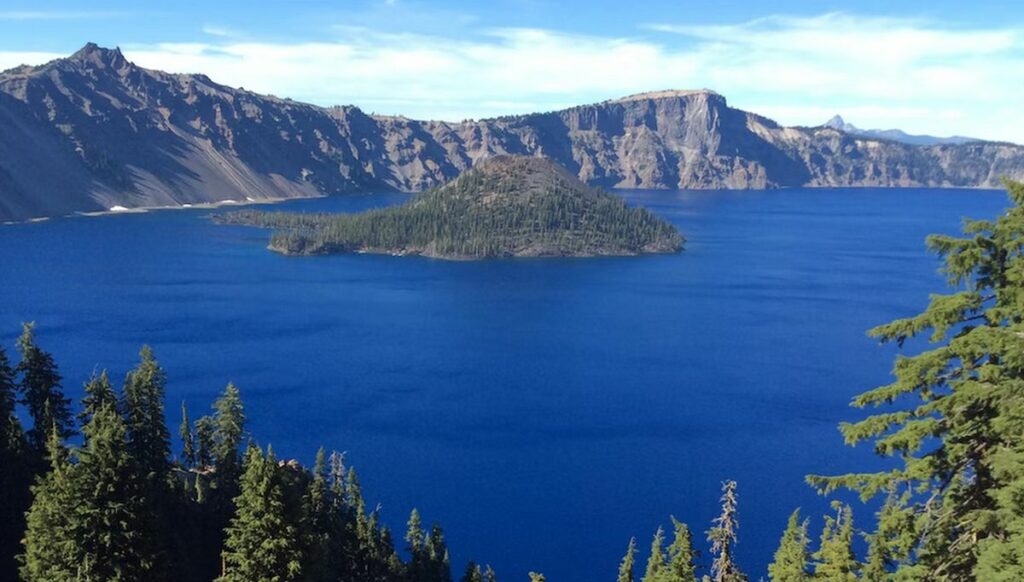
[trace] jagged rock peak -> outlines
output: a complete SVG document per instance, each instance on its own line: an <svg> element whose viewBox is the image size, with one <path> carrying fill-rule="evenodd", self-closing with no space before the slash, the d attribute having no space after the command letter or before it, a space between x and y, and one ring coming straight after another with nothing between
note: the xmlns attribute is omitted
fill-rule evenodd
<svg viewBox="0 0 1024 582"><path fill-rule="evenodd" d="M846 125L845 121L839 114L835 115L822 125L824 127L828 127L832 128L841 129Z"/></svg>
<svg viewBox="0 0 1024 582"><path fill-rule="evenodd" d="M99 46L93 42L89 42L71 56L69 60L81 63L94 65L103 68L107 67L115 69L119 69L129 63L118 46L112 49Z"/></svg>

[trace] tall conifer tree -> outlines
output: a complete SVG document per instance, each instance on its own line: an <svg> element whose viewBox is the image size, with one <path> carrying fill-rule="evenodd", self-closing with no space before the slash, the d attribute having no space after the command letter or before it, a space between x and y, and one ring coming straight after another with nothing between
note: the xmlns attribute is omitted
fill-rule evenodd
<svg viewBox="0 0 1024 582"><path fill-rule="evenodd" d="M655 533L651 543L650 552L642 581L645 582L660 582L667 570L667 560L664 549L664 532L663 528L659 526Z"/></svg>
<svg viewBox="0 0 1024 582"><path fill-rule="evenodd" d="M731 480L723 483L722 508L722 513L714 521L713 527L708 532L708 539L711 543L711 552L714 557L711 567L711 579L715 582L746 582L746 577L735 562L734 551L738 532L736 482Z"/></svg>
<svg viewBox="0 0 1024 582"><path fill-rule="evenodd" d="M856 582L860 564L857 561L852 548L853 536L852 510L849 506L833 501L833 507L836 512L835 517L825 516L825 524L822 534L818 551L814 553L815 565L815 580L820 580L824 582Z"/></svg>
<svg viewBox="0 0 1024 582"><path fill-rule="evenodd" d="M259 447L251 446L246 455L241 482L241 491L235 502L237 512L229 525L223 558L224 570L218 582L288 582L300 579L302 572L302 553L299 532L289 514L277 460L269 449L265 458Z"/></svg>
<svg viewBox="0 0 1024 582"><path fill-rule="evenodd" d="M16 389L15 374L5 351L0 346L0 580L14 580L17 575L17 564L14 556L20 552L20 541L25 528L25 514L31 499L32 467L29 459L25 433L16 414Z"/></svg>
<svg viewBox="0 0 1024 582"><path fill-rule="evenodd" d="M179 427L179 436L182 442L182 465L187 468L192 468L196 466L197 458L196 440L189 417L185 401L181 402L181 423Z"/></svg>
<svg viewBox="0 0 1024 582"><path fill-rule="evenodd" d="M673 541L668 548L668 563L667 567L668 575L663 578L668 582L697 582L695 559L696 555L692 542L692 534L686 524L672 517L674 535Z"/></svg>
<svg viewBox="0 0 1024 582"><path fill-rule="evenodd" d="M915 495L901 496L889 511L887 538L914 541L889 558L895 561L897 576L930 580L1024 579L1024 479L1024 358L1024 198L1024 183L1006 182L1011 207L995 219L965 221L963 236L932 235L926 244L942 258L951 292L933 295L927 308L921 314L874 328L870 334L882 341L903 345L907 339L926 334L934 347L896 360L893 383L861 394L852 403L858 407L885 407L884 411L858 422L840 426L848 445L873 440L876 453L900 460L897 468L875 473L857 473L834 477L812 476L808 480L826 493L840 487L853 489L866 499L896 491L915 491Z"/></svg>
<svg viewBox="0 0 1024 582"><path fill-rule="evenodd" d="M634 578L635 556L637 551L635 538L631 538L624 556L620 564L618 571L617 582L634 582Z"/></svg>
<svg viewBox="0 0 1024 582"><path fill-rule="evenodd" d="M24 403L33 422L32 428L27 431L28 442L41 459L46 453L48 437L54 426L62 440L74 434L74 422L70 406L70 400L65 397L61 385L61 377L51 354L41 350L35 341L34 323L25 323L23 327L23 331L17 342L17 347L22 359L15 369L21 378L19 386Z"/></svg>
<svg viewBox="0 0 1024 582"><path fill-rule="evenodd" d="M800 521L800 513L798 508L790 516L778 548L775 553L773 562L768 566L769 579L773 582L808 582L812 579L808 569L810 560L808 529L808 520Z"/></svg>

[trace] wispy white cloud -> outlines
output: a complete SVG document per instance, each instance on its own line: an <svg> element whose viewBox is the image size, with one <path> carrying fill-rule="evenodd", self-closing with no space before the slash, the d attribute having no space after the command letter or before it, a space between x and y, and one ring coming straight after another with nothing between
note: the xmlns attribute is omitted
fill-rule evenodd
<svg viewBox="0 0 1024 582"><path fill-rule="evenodd" d="M957 134L1024 142L1024 119L1019 114L1019 87L1024 86L1024 31L1015 28L967 29L932 21L866 17L847 14L826 14L811 18L773 17L735 24L696 26L662 23L648 25L635 35L619 37L586 36L539 29L499 29L447 35L383 33L378 29L350 25L333 28L333 38L316 42L286 43L248 42L232 37L190 44L170 43L123 46L128 57L145 66L179 72L202 72L223 83L321 104L354 103L369 111L406 114L413 117L456 119L552 109L649 90L672 88L712 88L727 96L734 105L773 117L785 124L815 125L837 112L861 127L898 127L918 133ZM10 61L10 54L0 53L0 64Z"/></svg>
<svg viewBox="0 0 1024 582"><path fill-rule="evenodd" d="M212 36L225 38L238 36L235 31L227 27L211 24L202 25L201 31L205 34Z"/></svg>

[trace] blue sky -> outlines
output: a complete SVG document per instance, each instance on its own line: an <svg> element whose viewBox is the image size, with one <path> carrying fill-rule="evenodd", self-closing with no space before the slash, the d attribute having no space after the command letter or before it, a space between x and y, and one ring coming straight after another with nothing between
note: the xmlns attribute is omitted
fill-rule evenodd
<svg viewBox="0 0 1024 582"><path fill-rule="evenodd" d="M492 0L431 2L408 0L289 1L270 4L231 1L125 2L29 2L6 0L0 6L0 68L43 61L70 53L88 41L119 47L139 65L178 72L204 72L219 82L323 105L355 104L371 112L453 120L555 109L649 90L711 88L725 95L732 105L764 114L786 124L816 125L838 112L858 126L901 129L942 135L959 134L1024 143L1024 12L1017 3L974 1L757 2L748 0L612 2L608 1Z"/></svg>

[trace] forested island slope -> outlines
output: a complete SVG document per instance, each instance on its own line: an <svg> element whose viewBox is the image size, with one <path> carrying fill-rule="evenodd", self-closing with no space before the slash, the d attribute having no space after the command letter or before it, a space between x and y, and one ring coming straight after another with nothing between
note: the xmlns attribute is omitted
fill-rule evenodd
<svg viewBox="0 0 1024 582"><path fill-rule="evenodd" d="M322 107L221 85L202 74L175 74L139 67L118 50L88 44L69 58L0 72L0 212L0 222L83 212L223 202L240 202L364 191L422 191L446 182L485 158L505 154L548 156L590 185L620 188L687 189L878 186L999 187L1001 178L1024 179L1024 146L980 141L962 144L914 145L854 134L832 127L786 127L759 115L730 107L723 96L708 90L651 92L550 112L457 122L412 120L404 117L371 115L354 106Z"/></svg>
<svg viewBox="0 0 1024 582"><path fill-rule="evenodd" d="M682 249L683 237L675 227L642 208L631 208L620 198L590 187L547 158L517 156L499 156L485 160L450 183L422 194L404 205L353 214L302 214L246 210L215 216L217 222L276 228L268 248L284 254L307 255L353 252L384 253L454 259L473 259L493 257L586 256L617 256L676 252Z"/></svg>

